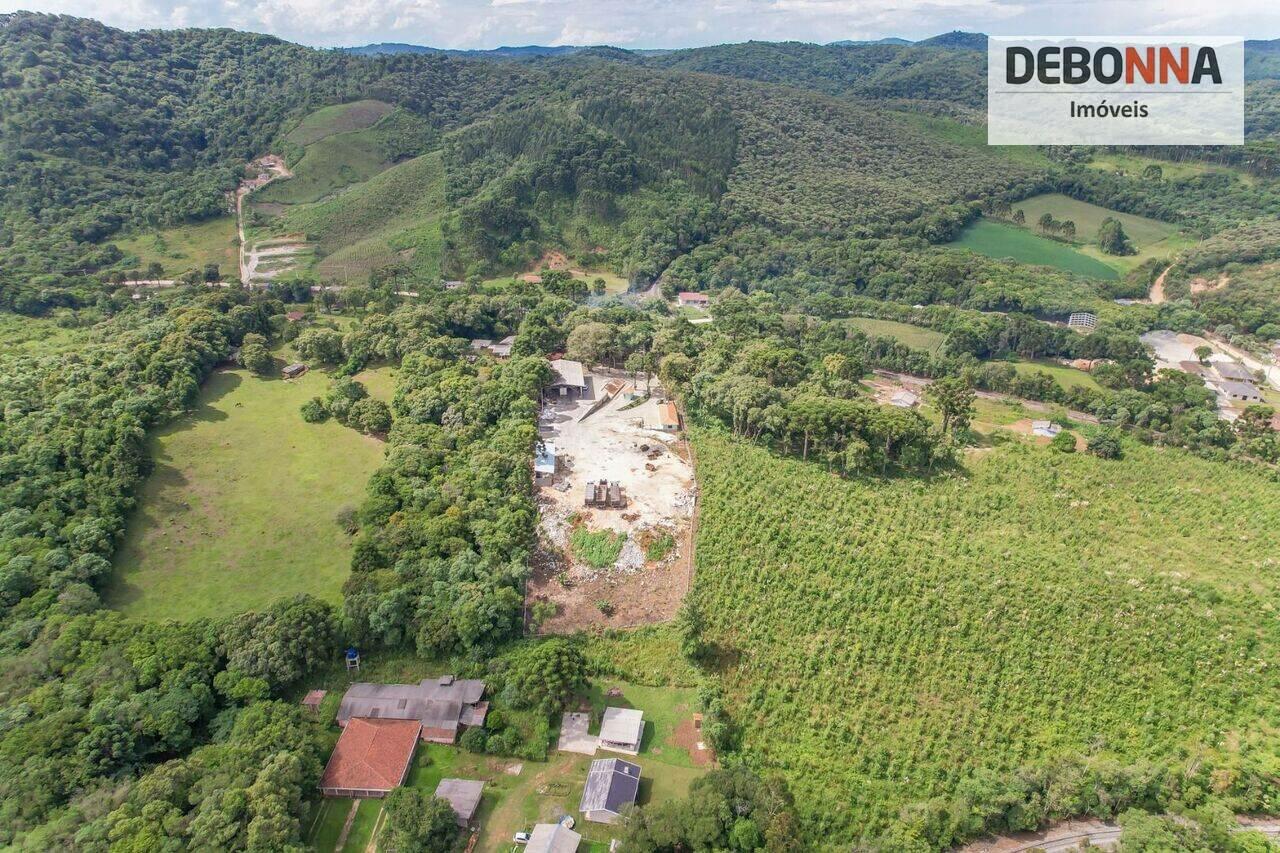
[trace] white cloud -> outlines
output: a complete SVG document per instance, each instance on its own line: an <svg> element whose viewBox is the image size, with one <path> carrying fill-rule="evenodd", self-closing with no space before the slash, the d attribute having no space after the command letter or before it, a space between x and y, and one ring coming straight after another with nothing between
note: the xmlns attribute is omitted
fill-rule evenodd
<svg viewBox="0 0 1280 853"><path fill-rule="evenodd" d="M320 46L351 45L390 40L449 47L493 47L505 44L614 44L625 47L680 47L752 39L826 41L894 35L917 38L955 29L981 30L1003 34L1080 33L1136 34L1161 33L1280 36L1280 5L1271 0L1239 0L1224 4L1203 0L1131 0L1122 4L1105 0L705 0L203 0L0 0L0 12L22 8L92 17L122 28L230 26Z"/></svg>

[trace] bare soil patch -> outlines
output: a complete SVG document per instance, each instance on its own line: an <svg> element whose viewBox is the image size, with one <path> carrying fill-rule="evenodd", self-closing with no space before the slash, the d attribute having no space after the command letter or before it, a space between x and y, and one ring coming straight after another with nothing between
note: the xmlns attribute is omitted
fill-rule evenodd
<svg viewBox="0 0 1280 853"><path fill-rule="evenodd" d="M658 403L628 399L633 383L624 379L622 390L592 413L604 392L605 383L621 376L591 376L591 391L581 400L547 402L540 418L539 431L543 440L557 447L557 472L552 482L539 487L540 541L527 587L527 606L539 601L555 603L557 612L540 626L542 632L558 633L591 627L624 627L669 620L674 616L689 585L692 568L692 524L697 492L688 447L683 437L654 428ZM590 535L608 531L625 538L612 564L594 568L578 557L573 544L575 531ZM627 504L620 508L585 507L585 485L602 479L622 485Z"/></svg>
<svg viewBox="0 0 1280 853"><path fill-rule="evenodd" d="M678 746L686 750L694 764L699 767L707 767L713 765L716 759L714 751L704 740L700 727L701 718L689 717L682 721L675 729L672 740Z"/></svg>

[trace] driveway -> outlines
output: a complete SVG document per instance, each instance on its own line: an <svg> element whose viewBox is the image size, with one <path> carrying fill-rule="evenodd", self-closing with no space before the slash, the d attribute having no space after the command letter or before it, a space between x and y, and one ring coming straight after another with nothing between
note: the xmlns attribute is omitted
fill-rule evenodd
<svg viewBox="0 0 1280 853"><path fill-rule="evenodd" d="M586 713L564 713L557 747L559 751L573 752L590 756L595 756L598 744L598 737L588 734L590 716Z"/></svg>

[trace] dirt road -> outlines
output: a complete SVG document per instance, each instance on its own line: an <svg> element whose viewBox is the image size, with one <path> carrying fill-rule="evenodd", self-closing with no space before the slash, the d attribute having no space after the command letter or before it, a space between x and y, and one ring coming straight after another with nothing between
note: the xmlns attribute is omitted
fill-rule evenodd
<svg viewBox="0 0 1280 853"><path fill-rule="evenodd" d="M1025 832L1007 836L986 838L956 849L954 853L1025 853L1032 850L1041 850L1051 853L1080 850L1086 842L1092 847L1107 850L1114 849L1121 837L1121 829L1117 824L1095 819L1077 819L1060 823L1040 832ZM1256 830L1273 839L1280 836L1280 819L1240 816L1239 820L1241 830Z"/></svg>
<svg viewBox="0 0 1280 853"><path fill-rule="evenodd" d="M249 165L260 167L256 177L243 179L235 193L235 203L239 244L239 276L242 284L249 285L257 262L253 252L247 248L244 211L244 200L252 192L280 178L292 177L292 173L280 155L267 154Z"/></svg>
<svg viewBox="0 0 1280 853"><path fill-rule="evenodd" d="M1151 304L1163 304L1166 300L1165 292L1164 288L1167 274L1172 268L1172 264L1164 269L1154 282L1150 290L1148 299Z"/></svg>

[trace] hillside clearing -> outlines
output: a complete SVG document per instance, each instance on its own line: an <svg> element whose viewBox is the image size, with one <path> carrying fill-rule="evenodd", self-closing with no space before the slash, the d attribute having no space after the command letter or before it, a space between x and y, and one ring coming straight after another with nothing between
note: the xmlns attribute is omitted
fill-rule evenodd
<svg viewBox="0 0 1280 853"><path fill-rule="evenodd" d="M1110 462L1009 441L967 460L967 475L936 480L848 481L829 476L822 465L777 458L757 447L706 430L693 431L702 495L694 597L711 626L711 638L722 650L722 675L747 751L789 778L811 838L883 829L904 804L945 793L978 768L1005 772L1034 761L1083 753L1178 762L1188 749L1217 753L1228 763L1268 759L1280 673L1266 663L1280 651L1280 627L1258 617L1277 593L1273 531L1280 522L1280 486L1258 471L1224 466L1175 451L1126 444L1126 458Z"/></svg>
<svg viewBox="0 0 1280 853"><path fill-rule="evenodd" d="M848 323L870 336L893 337L910 347L936 353L946 340L946 334L923 327L895 321L870 318L850 318Z"/></svg>
<svg viewBox="0 0 1280 853"><path fill-rule="evenodd" d="M1049 266L1095 279L1114 280L1120 276L1114 267L1080 252L1070 246L1038 235L1027 229L983 218L966 227L956 239L947 245L952 248L967 249L992 258L1009 258L1027 264Z"/></svg>
<svg viewBox="0 0 1280 853"><path fill-rule="evenodd" d="M379 100L367 99L354 102L321 108L304 117L284 138L287 142L305 147L335 134L360 130L371 126L394 109L392 105Z"/></svg>
<svg viewBox="0 0 1280 853"><path fill-rule="evenodd" d="M236 225L234 216L223 216L202 222L115 238L111 240L126 256L123 266L145 270L150 263L160 263L163 269L163 278L174 278L191 269L203 270L207 264L217 264L222 275L229 278L236 274L237 263Z"/></svg>
<svg viewBox="0 0 1280 853"><path fill-rule="evenodd" d="M315 370L296 380L263 379L237 369L216 371L205 384L195 410L153 436L150 449L157 466L140 491L139 502L114 561L115 575L105 594L109 605L136 617L189 619L258 609L279 598L303 592L337 603L349 566L351 541L336 519L340 509L358 506L367 479L382 459L382 443L332 422L306 425L298 413L302 402L323 392L329 378Z"/></svg>

